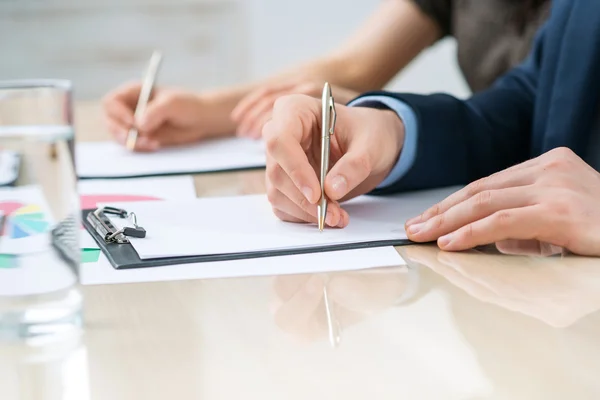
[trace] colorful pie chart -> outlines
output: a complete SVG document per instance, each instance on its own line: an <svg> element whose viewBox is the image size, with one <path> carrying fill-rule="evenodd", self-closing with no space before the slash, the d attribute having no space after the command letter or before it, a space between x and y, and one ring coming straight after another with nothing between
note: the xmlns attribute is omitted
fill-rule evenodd
<svg viewBox="0 0 600 400"><path fill-rule="evenodd" d="M37 205L26 205L15 210L8 218L7 222L6 235L13 239L18 239L36 235L46 232L49 228L49 224L45 219L44 211Z"/></svg>

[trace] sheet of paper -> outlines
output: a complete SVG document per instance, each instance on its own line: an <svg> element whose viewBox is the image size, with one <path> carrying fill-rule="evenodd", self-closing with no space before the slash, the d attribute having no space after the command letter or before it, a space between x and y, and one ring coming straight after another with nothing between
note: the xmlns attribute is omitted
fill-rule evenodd
<svg viewBox="0 0 600 400"><path fill-rule="evenodd" d="M350 215L350 225L343 229L327 229L320 233L314 224L300 224L283 222L275 217L266 196L259 195L217 198L203 198L185 202L139 203L130 204L130 208L134 210L147 232L146 238L140 239L131 238L131 242L141 259L187 256L225 254L306 248L328 245L358 243L405 239L404 223L409 218L415 216L453 192L457 188L446 188L435 190L410 193L387 197L361 196L343 205Z"/></svg>
<svg viewBox="0 0 600 400"><path fill-rule="evenodd" d="M295 255L264 258L176 265L160 267L120 270L114 269L107 259L91 264L83 264L80 269L80 282L85 285L109 284L168 281L257 276L312 273L357 270L404 265L407 264L393 247L375 248Z"/></svg>
<svg viewBox="0 0 600 400"><path fill-rule="evenodd" d="M148 201L165 200L183 200L196 198L193 178L190 176L174 176L172 177L155 177L124 179L86 180L78 181L78 189L80 196L80 200L82 209L93 209L97 208L99 204L105 204Z"/></svg>
<svg viewBox="0 0 600 400"><path fill-rule="evenodd" d="M30 254L47 250L50 245L50 237L49 232L53 223L53 218L51 211L40 187L36 185L0 188L0 210L5 217L4 226L0 234L0 253L17 255Z"/></svg>
<svg viewBox="0 0 600 400"><path fill-rule="evenodd" d="M102 178L135 177L169 174L181 174L222 171L249 168L265 167L264 142L250 139L236 138L226 138L203 142L195 145L161 150L153 153L132 153L120 145L114 142L93 142L77 144L76 155L78 175L82 178Z"/></svg>

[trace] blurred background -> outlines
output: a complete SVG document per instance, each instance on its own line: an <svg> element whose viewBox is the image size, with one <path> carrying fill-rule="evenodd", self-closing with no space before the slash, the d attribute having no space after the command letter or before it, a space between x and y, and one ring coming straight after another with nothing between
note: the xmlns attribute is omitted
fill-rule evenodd
<svg viewBox="0 0 600 400"><path fill-rule="evenodd" d="M326 53L344 41L367 17L381 0L140 0L0 0L0 79L31 78L64 78L74 80L77 100L97 99L122 82L140 78L154 49L160 49L165 57L157 84L176 85L196 89L213 88L263 77L295 63ZM444 91L459 97L468 96L469 90L458 70L454 39L445 39L425 52L392 82L388 88L421 93Z"/></svg>

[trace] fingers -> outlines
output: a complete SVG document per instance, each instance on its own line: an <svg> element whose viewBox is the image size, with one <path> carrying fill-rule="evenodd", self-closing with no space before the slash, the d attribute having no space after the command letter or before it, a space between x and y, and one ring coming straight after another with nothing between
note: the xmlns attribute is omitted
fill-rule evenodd
<svg viewBox="0 0 600 400"><path fill-rule="evenodd" d="M170 95L162 95L164 96L159 96L153 101L149 102L145 112L141 117L138 122L137 120L139 131L149 135L170 119L177 112L178 104L177 97Z"/></svg>
<svg viewBox="0 0 600 400"><path fill-rule="evenodd" d="M420 215L407 221L407 228L415 224L424 222L437 215L444 213L452 207L480 193L480 192L507 188L512 187L519 187L528 185L534 182L536 175L530 170L531 166L523 166L519 168L516 166L495 174L478 180L449 196L446 199L430 208Z"/></svg>
<svg viewBox="0 0 600 400"><path fill-rule="evenodd" d="M266 144L268 160L267 165L267 174L268 179L278 176L276 168L281 168L310 204L314 204L320 199L320 185L315 172L302 146L303 143L309 141L316 126L315 115L319 112L317 104L306 103L306 99L300 99L289 97L285 102L281 103L273 118L266 124L263 130L264 139ZM308 106L309 113L313 114L312 121L310 115L307 116L298 111ZM279 184L283 184L286 180L272 183L277 189Z"/></svg>
<svg viewBox="0 0 600 400"><path fill-rule="evenodd" d="M325 187L326 193L329 198L336 201L341 199L370 176L371 172L371 162L365 146L360 145L358 141L351 144L350 150L339 159L326 176Z"/></svg>
<svg viewBox="0 0 600 400"><path fill-rule="evenodd" d="M446 211L430 218L424 222L413 224L407 227L407 234L410 239L417 242L426 242L431 241L456 230L466 225L479 220L497 212L503 210L518 208L532 205L536 203L537 194L533 187L517 187L498 190L488 190L482 191L471 197L453 206Z"/></svg>
<svg viewBox="0 0 600 400"><path fill-rule="evenodd" d="M134 110L140 90L140 83L131 83L122 86L111 92L106 95L103 100L103 109L108 128L115 135L128 130L134 125Z"/></svg>
<svg viewBox="0 0 600 400"><path fill-rule="evenodd" d="M287 82L287 83L265 87L252 92L241 100L234 109L231 114L232 119L239 124L244 120L249 112L255 108L257 104L258 104L266 98L270 97L275 93L281 92L296 85L293 83ZM242 134L241 130L239 130Z"/></svg>
<svg viewBox="0 0 600 400"><path fill-rule="evenodd" d="M537 240L514 240L510 239L495 243L497 250L504 254L519 255L523 255L540 256L545 257L563 253L563 247L553 245L545 242L541 242Z"/></svg>
<svg viewBox="0 0 600 400"><path fill-rule="evenodd" d="M262 126L266 121L271 113L275 100L283 93L278 93L269 96L265 96L254 104L252 108L242 115L239 121L237 131L237 135L243 137L254 137L252 138L260 137Z"/></svg>
<svg viewBox="0 0 600 400"><path fill-rule="evenodd" d="M317 206L310 203L302 193L298 190L280 167L277 165L267 170L267 196L278 218L286 221L295 222L317 222ZM326 218L326 224L331 227L345 227L349 220L347 213L335 202L329 202Z"/></svg>
<svg viewBox="0 0 600 400"><path fill-rule="evenodd" d="M455 251L470 249L477 246L498 242L511 239L533 240L531 239L545 240L546 230L548 223L543 207L539 205L503 210L495 213L482 219L466 225L455 231L438 239L438 245L442 250Z"/></svg>

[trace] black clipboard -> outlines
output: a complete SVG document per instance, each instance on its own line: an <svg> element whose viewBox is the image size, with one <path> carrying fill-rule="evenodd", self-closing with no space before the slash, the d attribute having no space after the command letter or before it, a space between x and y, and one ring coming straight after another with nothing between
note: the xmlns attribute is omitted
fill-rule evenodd
<svg viewBox="0 0 600 400"><path fill-rule="evenodd" d="M235 253L189 256L146 259L142 261L131 243L107 243L104 238L88 220L88 214L96 212L93 210L83 210L82 215L83 225L93 238L114 268L119 270L126 269L144 268L194 263L222 261L292 255L326 252L344 250L406 245L413 243L406 239L400 239L321 246L309 247L297 249L286 249L271 251L243 252Z"/></svg>

